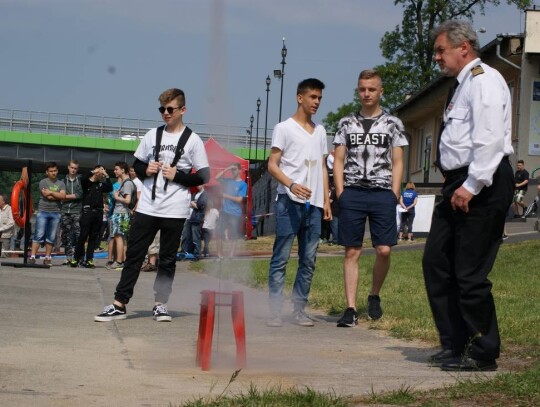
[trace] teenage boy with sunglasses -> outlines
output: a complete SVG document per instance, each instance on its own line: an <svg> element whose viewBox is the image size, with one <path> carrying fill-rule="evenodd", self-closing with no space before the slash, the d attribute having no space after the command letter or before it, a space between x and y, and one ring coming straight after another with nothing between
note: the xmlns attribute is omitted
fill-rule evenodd
<svg viewBox="0 0 540 407"><path fill-rule="evenodd" d="M160 260L154 285L155 303L153 310L153 318L159 322L172 320L166 305L171 293L176 266L176 255L179 245L184 222L189 215L190 195L189 187L205 184L209 180L210 172L207 155L202 141L197 134L191 133L175 166L171 166L176 154L182 134L188 130L183 121L183 116L186 112L184 91L174 88L165 91L159 96L160 106L159 110L165 124L156 160L158 129L151 129L145 136L134 154L135 158L134 167L138 177L144 183L130 231L126 258L112 304L105 307L103 312L95 317L94 321L103 322L126 318L126 305L130 300L148 249L158 231L161 235L159 256ZM197 172L191 173L193 167Z"/></svg>

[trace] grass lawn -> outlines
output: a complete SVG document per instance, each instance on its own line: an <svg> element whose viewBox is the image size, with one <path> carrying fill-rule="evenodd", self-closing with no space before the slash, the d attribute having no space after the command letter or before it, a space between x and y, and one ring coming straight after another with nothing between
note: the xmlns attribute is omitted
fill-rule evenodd
<svg viewBox="0 0 540 407"><path fill-rule="evenodd" d="M378 404L437 406L468 405L532 406L540 404L540 302L539 294L540 252L540 239L514 244L503 244L490 277L492 282L503 346L502 351L506 369L510 368L514 373L499 374L492 380L466 381L445 389L424 393L406 389L355 401ZM372 328L387 330L395 337L409 339L420 339L436 344L438 340L427 301L421 266L422 250L396 252L392 253L392 265L381 295L385 316L381 321L369 323ZM342 272L342 257L319 257L310 295L310 306L331 314L341 313L345 306ZM269 260L255 260L251 267L252 275L247 277L235 261L224 263L222 272L247 284L266 290ZM360 258L360 281L358 293L359 313L365 317L365 302L371 283L371 270L375 255L367 254ZM289 292L294 279L297 261L292 259L288 265L286 282ZM308 404L249 404L215 404L216 406L241 405L312 405ZM203 264L195 263L191 266L195 270L203 270ZM342 403L340 399L333 399L332 403Z"/></svg>

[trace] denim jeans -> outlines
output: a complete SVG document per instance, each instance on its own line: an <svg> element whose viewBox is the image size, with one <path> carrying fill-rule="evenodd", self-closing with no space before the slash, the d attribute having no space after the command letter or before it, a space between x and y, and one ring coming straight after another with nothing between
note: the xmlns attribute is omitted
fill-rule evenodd
<svg viewBox="0 0 540 407"><path fill-rule="evenodd" d="M36 218L34 238L33 239L34 242L54 244L56 237L56 231L61 219L61 212L54 212L38 211Z"/></svg>
<svg viewBox="0 0 540 407"><path fill-rule="evenodd" d="M270 309L273 314L280 314L283 306L283 291L285 284L286 267L295 237L298 237L298 247L299 263L292 293L292 300L295 310L301 310L306 306L313 276L315 269L316 256L321 230L322 209L314 206L307 209L305 204L292 201L286 194L279 194L275 207L276 219L276 233L269 273L269 301Z"/></svg>

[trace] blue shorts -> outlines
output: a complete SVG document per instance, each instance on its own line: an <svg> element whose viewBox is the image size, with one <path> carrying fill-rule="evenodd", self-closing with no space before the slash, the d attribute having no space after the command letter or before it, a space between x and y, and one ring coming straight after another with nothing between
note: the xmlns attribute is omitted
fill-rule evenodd
<svg viewBox="0 0 540 407"><path fill-rule="evenodd" d="M33 242L39 243L43 243L54 244L56 237L57 229L61 219L61 212L56 212L38 211L36 217L35 230L34 235Z"/></svg>
<svg viewBox="0 0 540 407"><path fill-rule="evenodd" d="M370 233L373 246L392 246L397 244L397 232L396 211L397 199L393 191L384 189L371 189L351 187L346 187L340 196L338 202L340 210L338 234L338 244L348 247L357 247L362 246L365 232L366 218L369 218Z"/></svg>

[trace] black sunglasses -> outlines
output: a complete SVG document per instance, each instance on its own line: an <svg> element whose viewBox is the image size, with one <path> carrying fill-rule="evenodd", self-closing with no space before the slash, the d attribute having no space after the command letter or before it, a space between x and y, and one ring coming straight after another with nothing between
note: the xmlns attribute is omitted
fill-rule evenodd
<svg viewBox="0 0 540 407"><path fill-rule="evenodd" d="M161 114L164 114L166 110L167 112L167 113L171 114L176 110L181 108L179 107L166 107L160 106L158 109Z"/></svg>

